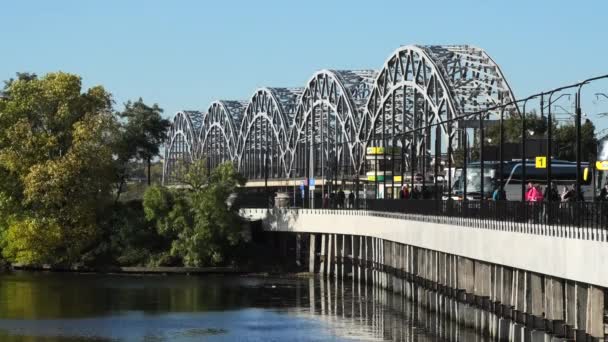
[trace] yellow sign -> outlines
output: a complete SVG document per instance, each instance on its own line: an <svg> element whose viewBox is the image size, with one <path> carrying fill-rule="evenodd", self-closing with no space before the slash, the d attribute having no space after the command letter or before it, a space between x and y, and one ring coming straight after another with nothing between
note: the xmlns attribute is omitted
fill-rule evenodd
<svg viewBox="0 0 608 342"><path fill-rule="evenodd" d="M371 155L378 155L382 154L391 155L398 155L401 153L401 149L398 147L384 147L380 146L378 147L367 147L366 152L366 154Z"/></svg>
<svg viewBox="0 0 608 342"><path fill-rule="evenodd" d="M394 182L398 182L402 181L402 176L394 176L393 178Z"/></svg>
<svg viewBox="0 0 608 342"><path fill-rule="evenodd" d="M602 171L604 171L608 170L608 161L597 161L596 164L596 169Z"/></svg>
<svg viewBox="0 0 608 342"><path fill-rule="evenodd" d="M367 147L367 154L373 154L371 155L378 154L383 154L384 152L384 148L382 147Z"/></svg>
<svg viewBox="0 0 608 342"><path fill-rule="evenodd" d="M535 160L535 167L538 168L545 168L547 167L546 162L546 157L542 156L537 156Z"/></svg>

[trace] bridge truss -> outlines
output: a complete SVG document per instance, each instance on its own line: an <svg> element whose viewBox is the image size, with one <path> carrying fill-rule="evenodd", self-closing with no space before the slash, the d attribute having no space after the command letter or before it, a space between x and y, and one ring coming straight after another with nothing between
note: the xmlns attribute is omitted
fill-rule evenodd
<svg viewBox="0 0 608 342"><path fill-rule="evenodd" d="M389 56L380 70L322 70L315 73L302 88L258 88L248 101L214 101L205 112L183 111L175 115L165 148L163 182L169 184L178 182L184 165L198 159L206 159L210 169L223 161L232 161L249 180L311 177L332 181L357 179L366 172L365 152L368 147L388 147L384 151L398 151L400 163L393 163L393 174L423 172L429 168L435 157L461 145L469 127L461 117L466 113L484 111L484 119L494 119L501 115L518 115L518 107L502 107L503 114L489 108L516 100L499 67L484 50L467 45L435 46L408 45L398 48Z"/></svg>

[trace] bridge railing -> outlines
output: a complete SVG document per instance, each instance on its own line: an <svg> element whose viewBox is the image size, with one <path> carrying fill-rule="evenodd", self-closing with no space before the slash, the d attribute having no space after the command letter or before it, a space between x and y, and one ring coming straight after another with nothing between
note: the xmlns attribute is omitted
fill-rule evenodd
<svg viewBox="0 0 608 342"><path fill-rule="evenodd" d="M406 214L409 219L427 221L446 224L521 232L564 237L599 240L605 240L608 233L608 202L531 202L509 201L477 201L431 200L403 200L370 199L360 201L359 207L373 213L378 212L397 213Z"/></svg>
<svg viewBox="0 0 608 342"><path fill-rule="evenodd" d="M608 236L608 202L535 202L476 200L459 201L453 200L425 199L362 199L351 201L347 198L343 200L315 198L313 203L309 200L305 201L298 197L291 196L287 206L292 208L313 209L318 213L334 212L348 215L350 211L358 209L365 211L367 215L381 215L385 213L404 214L398 217L414 220L454 225L549 235L563 237L602 240L601 236ZM240 196L237 202L240 208L274 208L274 193L257 193Z"/></svg>

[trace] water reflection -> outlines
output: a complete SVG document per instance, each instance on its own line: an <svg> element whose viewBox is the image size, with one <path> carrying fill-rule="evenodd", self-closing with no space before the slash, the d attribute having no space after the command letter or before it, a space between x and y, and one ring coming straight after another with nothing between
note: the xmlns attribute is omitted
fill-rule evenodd
<svg viewBox="0 0 608 342"><path fill-rule="evenodd" d="M50 342L83 341L268 341L272 340L329 341L363 340L374 341L434 341L438 339L453 341L482 341L487 339L481 332L456 323L455 314L473 315L474 319L487 321L489 326L496 320L489 314L473 313L465 307L438 294L410 285L407 290L415 302L397 294L350 281L336 281L323 279L265 278L227 276L190 277L186 276L134 276L71 274L16 273L9 275L0 275L0 341L46 341ZM437 303L438 311L427 310L428 303Z"/></svg>

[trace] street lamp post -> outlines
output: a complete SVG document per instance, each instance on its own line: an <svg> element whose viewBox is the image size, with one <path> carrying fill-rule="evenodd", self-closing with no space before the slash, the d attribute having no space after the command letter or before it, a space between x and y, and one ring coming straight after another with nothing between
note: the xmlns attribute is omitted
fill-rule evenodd
<svg viewBox="0 0 608 342"><path fill-rule="evenodd" d="M479 116L479 128L480 154L479 158L480 162L480 201L483 203L485 193L484 192L485 188L484 187L484 173L485 169L484 164L485 160L484 159L484 134L483 117L484 113L482 112Z"/></svg>
<svg viewBox="0 0 608 342"><path fill-rule="evenodd" d="M577 93L575 99L575 107L576 105L575 114L576 144L576 193L576 201L580 201L582 196L581 195L581 153L582 155L581 146L581 106L580 102L581 94L581 88L587 83L582 83L578 88Z"/></svg>
<svg viewBox="0 0 608 342"><path fill-rule="evenodd" d="M466 128L462 128L464 129L461 129L463 140L463 147L464 151L463 156L463 167L461 175L463 187L463 200L466 201L467 199L467 165L468 143L468 139L467 135Z"/></svg>
<svg viewBox="0 0 608 342"><path fill-rule="evenodd" d="M525 201L526 185L526 167L527 169L526 160L526 136L527 132L526 125L526 106L528 101L538 96L539 95L535 95L524 100L523 106L521 114L522 124L522 128L521 132L522 138L522 154L521 158L522 162L521 193L521 201Z"/></svg>
<svg viewBox="0 0 608 342"><path fill-rule="evenodd" d="M547 183L546 192L550 197L552 185L551 183L552 179L552 116L551 107L553 102L557 102L561 97L568 96L569 99L571 94L561 94L558 98L553 101L552 100L553 95L557 92L562 90L566 88L559 88L554 90L549 93L548 104L548 110L547 121L548 125L547 130L547 161L546 165L547 169ZM542 104L541 106L541 112L542 110ZM542 102L542 96L541 99Z"/></svg>
<svg viewBox="0 0 608 342"><path fill-rule="evenodd" d="M499 170L500 174L500 184L499 189L501 196L502 196L504 189L504 126L504 107L500 111L500 116L499 137L499 141L500 145L499 150L499 160L500 166Z"/></svg>

